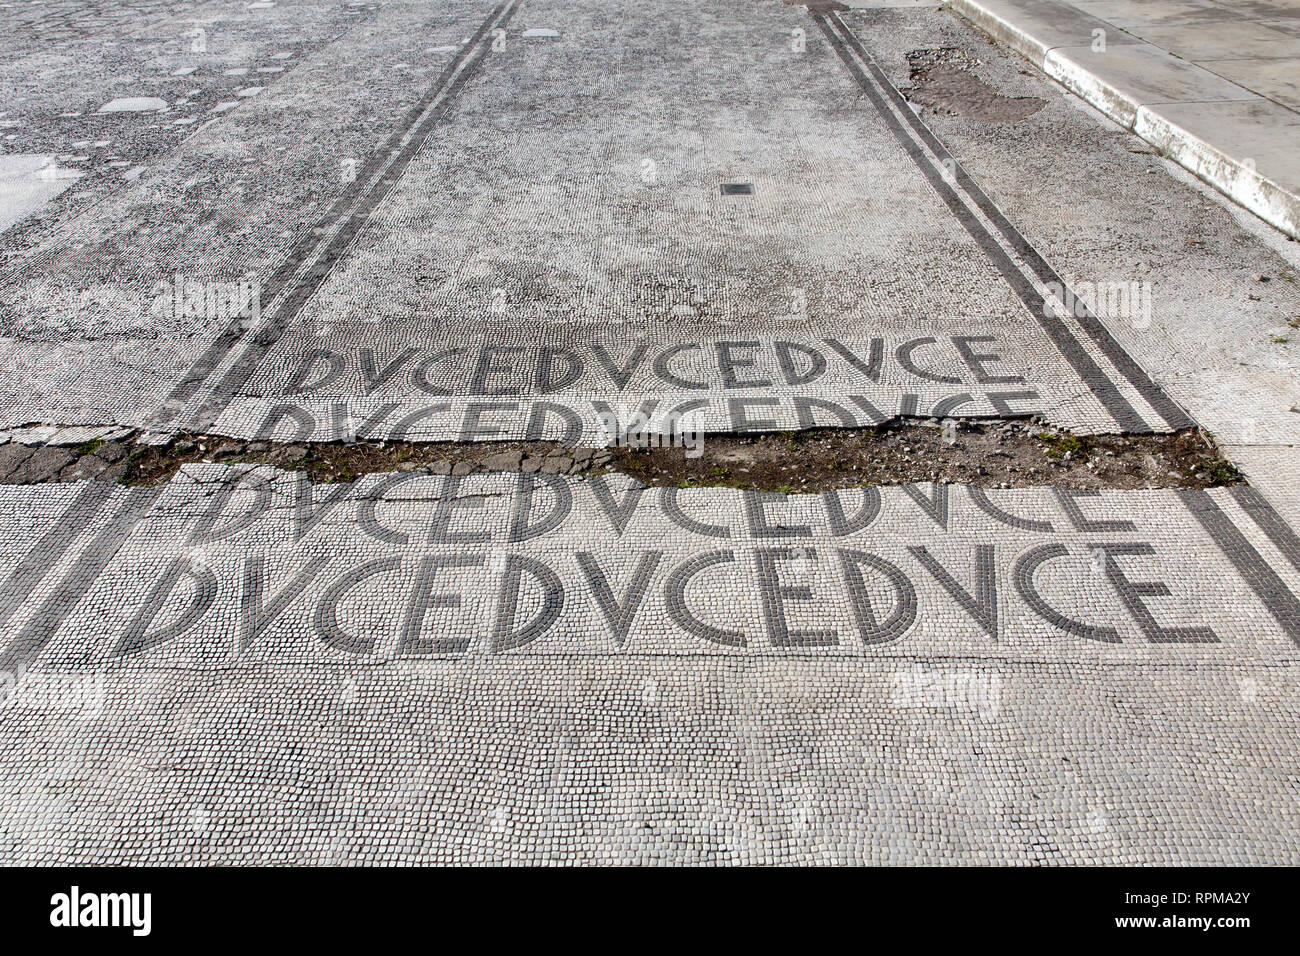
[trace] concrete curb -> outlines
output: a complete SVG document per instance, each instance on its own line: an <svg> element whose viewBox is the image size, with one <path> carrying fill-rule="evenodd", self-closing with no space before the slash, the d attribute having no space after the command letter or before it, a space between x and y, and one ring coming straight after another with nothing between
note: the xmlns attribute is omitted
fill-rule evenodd
<svg viewBox="0 0 1300 956"><path fill-rule="evenodd" d="M1032 8L1025 0L952 0L950 7L1004 45L1023 55L1056 81L1211 186L1287 235L1300 239L1300 190L1286 182L1270 159L1254 156L1248 142L1214 142L1190 128L1194 121L1222 132L1204 108L1190 111L1178 108L1206 104L1231 112L1233 117L1266 123L1274 117L1290 119L1293 114L1269 100L1127 34L1115 26L1061 4L1035 3ZM1109 44L1145 61L1142 71L1111 69L1087 55L1094 28L1106 30ZM1071 36L1063 43L1062 31L1032 14L1033 7L1059 14ZM1164 81L1171 87L1165 96L1157 89Z"/></svg>
<svg viewBox="0 0 1300 956"><path fill-rule="evenodd" d="M1268 223L1294 238L1300 238L1300 196L1260 171L1248 157L1239 158L1187 130L1162 113L1145 106L1139 109L1134 132L1179 164Z"/></svg>

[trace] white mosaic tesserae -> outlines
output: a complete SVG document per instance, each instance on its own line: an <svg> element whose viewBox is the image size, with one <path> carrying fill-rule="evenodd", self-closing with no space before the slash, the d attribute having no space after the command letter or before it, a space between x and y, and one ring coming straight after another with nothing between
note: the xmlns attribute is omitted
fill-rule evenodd
<svg viewBox="0 0 1300 956"><path fill-rule="evenodd" d="M528 0L204 3L50 0L0 5L0 865L271 864L1296 864L1300 720L1300 390L1300 253L939 4ZM664 447L631 454L629 435L642 430ZM741 448L732 459L707 458L711 441Z"/></svg>
<svg viewBox="0 0 1300 956"><path fill-rule="evenodd" d="M1066 493L915 487L791 496L724 490L648 489L620 476L479 475L462 478L396 474L327 487L272 469L189 467L165 488L95 493L73 486L9 487L7 541L48 526L41 543L66 546L22 607L7 604L7 669L22 674L0 719L6 862L546 862L1292 862L1291 797L1276 770L1293 762L1297 566L1284 566L1251 492ZM88 765L98 784L72 802L60 791ZM4 596L39 574L28 555L13 568ZM1181 844L1169 834L1195 831L1209 820L1214 832ZM923 838L929 817L947 821L940 841ZM52 487L63 500L41 516Z"/></svg>

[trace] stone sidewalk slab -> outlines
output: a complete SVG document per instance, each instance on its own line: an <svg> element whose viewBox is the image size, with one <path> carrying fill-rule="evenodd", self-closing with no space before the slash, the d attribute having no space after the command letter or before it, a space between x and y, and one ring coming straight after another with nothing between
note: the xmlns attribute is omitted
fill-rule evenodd
<svg viewBox="0 0 1300 956"><path fill-rule="evenodd" d="M1133 131L1186 168L1294 237L1300 230L1300 114L1261 98L1245 101L1210 103L1173 103L1141 108Z"/></svg>
<svg viewBox="0 0 1300 956"><path fill-rule="evenodd" d="M1217 74L1239 85L1253 90L1291 109L1300 110L1300 70L1293 59L1232 59L1215 61L1208 67Z"/></svg>
<svg viewBox="0 0 1300 956"><path fill-rule="evenodd" d="M1170 25L1194 23L1223 17L1227 5L1213 0L1072 0L1072 5L1091 15L1128 29L1132 25L1134 35L1141 35L1141 27L1147 25Z"/></svg>
<svg viewBox="0 0 1300 956"><path fill-rule="evenodd" d="M1177 52L1179 56L1197 63L1222 59L1238 59L1245 53L1263 59L1294 59L1300 52L1300 37L1259 22L1226 22L1215 20L1188 24L1134 27L1142 38L1158 46Z"/></svg>
<svg viewBox="0 0 1300 956"><path fill-rule="evenodd" d="M1104 112L1131 129L1135 123L1139 109L1144 106L1183 102L1195 103L1258 100L1251 92L1194 65L1175 58L1149 44L1126 44L1108 47L1104 52L1094 51L1091 46L1061 47L1051 50L1042 63L1044 71L1069 89L1095 105L1105 103Z"/></svg>
<svg viewBox="0 0 1300 956"><path fill-rule="evenodd" d="M1004 44L1021 53L1063 85L1235 201L1293 238L1300 235L1300 114L1267 96L1291 90L1300 41L1289 21L1254 18L1205 3L1164 3L1151 7L1115 2L1074 5L1054 0L955 0L953 8ZM1225 62L1226 76L1214 67Z"/></svg>
<svg viewBox="0 0 1300 956"><path fill-rule="evenodd" d="M953 8L989 33L996 39L1040 64L1050 50L1060 47L1071 47L1091 44L1096 29L1114 33L1113 24L1088 14L1068 4L1034 0L955 0ZM1137 38L1118 34L1113 41L1118 44L1139 43Z"/></svg>

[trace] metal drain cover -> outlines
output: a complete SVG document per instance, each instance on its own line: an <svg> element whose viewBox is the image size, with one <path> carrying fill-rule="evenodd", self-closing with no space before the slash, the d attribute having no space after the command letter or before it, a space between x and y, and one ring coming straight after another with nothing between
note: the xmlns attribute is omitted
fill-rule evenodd
<svg viewBox="0 0 1300 956"><path fill-rule="evenodd" d="M722 195L752 195L754 192L754 187L752 183L724 183L720 186Z"/></svg>

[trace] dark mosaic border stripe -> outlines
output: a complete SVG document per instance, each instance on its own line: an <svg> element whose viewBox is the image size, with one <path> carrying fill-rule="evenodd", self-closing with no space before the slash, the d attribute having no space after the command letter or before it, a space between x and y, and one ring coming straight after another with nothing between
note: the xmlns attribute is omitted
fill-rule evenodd
<svg viewBox="0 0 1300 956"><path fill-rule="evenodd" d="M73 541L95 516L112 495L114 485L98 482L87 482L71 503L34 544L0 587L0 629L5 626L34 590L67 551Z"/></svg>
<svg viewBox="0 0 1300 956"><path fill-rule="evenodd" d="M1258 490L1247 485L1232 486L1230 490L1239 505L1255 522L1279 551L1283 554L1296 570L1300 572L1300 537L1273 508Z"/></svg>
<svg viewBox="0 0 1300 956"><path fill-rule="evenodd" d="M1300 647L1300 602L1273 569L1251 545L1233 522L1218 506L1205 490L1183 489L1178 494L1188 509L1293 641ZM1257 504L1270 511L1277 523L1283 520L1260 498Z"/></svg>
<svg viewBox="0 0 1300 956"><path fill-rule="evenodd" d="M23 629L0 656L0 671L14 671L24 669L34 662L70 613L75 609L141 520L157 500L160 489L128 489L116 513L85 548L68 572L46 598ZM93 488L97 483L89 481L87 488Z"/></svg>

